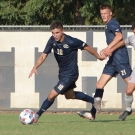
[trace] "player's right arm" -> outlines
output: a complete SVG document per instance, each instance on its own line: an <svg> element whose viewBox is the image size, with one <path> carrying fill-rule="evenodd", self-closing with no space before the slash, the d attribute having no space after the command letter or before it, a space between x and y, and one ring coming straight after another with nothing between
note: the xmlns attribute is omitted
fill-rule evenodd
<svg viewBox="0 0 135 135"><path fill-rule="evenodd" d="M126 45L135 46L135 36L133 35L130 36L125 39L125 41L123 40L116 44L116 45L109 49L107 47L106 52L106 54L110 56L111 56L112 52L121 47L125 45L128 46Z"/></svg>
<svg viewBox="0 0 135 135"><path fill-rule="evenodd" d="M32 69L29 75L29 79L33 74L33 73L38 74L37 69L46 59L47 58L48 54L43 53L39 56L38 60L37 60L35 65Z"/></svg>
<svg viewBox="0 0 135 135"><path fill-rule="evenodd" d="M118 32L115 32L115 36L113 40L108 46L108 48L112 48L117 44L123 39L122 33Z"/></svg>
<svg viewBox="0 0 135 135"><path fill-rule="evenodd" d="M105 53L110 51L111 49L112 51L117 49L116 48L118 49L120 46L121 48L121 44L123 41L122 42L123 38L123 37L119 24L114 21L110 23L109 23L107 27L111 34L115 36L114 37L113 40L109 43L107 48L101 50L100 53L100 54L104 53L102 54L107 54ZM119 43L120 41L120 45Z"/></svg>
<svg viewBox="0 0 135 135"><path fill-rule="evenodd" d="M111 56L113 52L114 51L119 48L125 45L125 41L123 40L121 41L111 48L108 47L104 49L104 52L106 56Z"/></svg>
<svg viewBox="0 0 135 135"><path fill-rule="evenodd" d="M42 54L41 54L36 62L35 66L33 67L29 75L29 79L33 74L33 73L38 74L37 69L46 59L49 53L51 52L53 44L52 41L52 36L51 36L47 43L45 48Z"/></svg>

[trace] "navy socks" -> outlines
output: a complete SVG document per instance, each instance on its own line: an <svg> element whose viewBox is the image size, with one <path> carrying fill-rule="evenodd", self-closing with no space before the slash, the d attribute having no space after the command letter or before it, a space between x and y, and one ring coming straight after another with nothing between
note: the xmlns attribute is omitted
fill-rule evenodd
<svg viewBox="0 0 135 135"><path fill-rule="evenodd" d="M94 97L100 97L102 100L104 89L96 89Z"/></svg>
<svg viewBox="0 0 135 135"><path fill-rule="evenodd" d="M94 98L96 97L100 97L102 100L104 89L96 89L95 93ZM90 110L91 114L95 117L96 111L95 107L92 106L92 109Z"/></svg>
<svg viewBox="0 0 135 135"><path fill-rule="evenodd" d="M85 101L93 104L94 102L94 98L90 96L83 93L84 92L75 91L75 99L77 99Z"/></svg>
<svg viewBox="0 0 135 135"><path fill-rule="evenodd" d="M40 117L44 111L45 112L52 104L53 104L54 100L53 101L49 101L48 98L43 102L43 103L40 109L37 113Z"/></svg>

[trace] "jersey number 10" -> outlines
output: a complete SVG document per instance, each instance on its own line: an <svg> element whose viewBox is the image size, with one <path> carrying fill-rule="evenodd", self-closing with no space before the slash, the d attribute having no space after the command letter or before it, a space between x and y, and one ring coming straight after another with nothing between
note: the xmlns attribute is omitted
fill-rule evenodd
<svg viewBox="0 0 135 135"><path fill-rule="evenodd" d="M59 55L63 55L63 50L61 49L57 49L57 54Z"/></svg>

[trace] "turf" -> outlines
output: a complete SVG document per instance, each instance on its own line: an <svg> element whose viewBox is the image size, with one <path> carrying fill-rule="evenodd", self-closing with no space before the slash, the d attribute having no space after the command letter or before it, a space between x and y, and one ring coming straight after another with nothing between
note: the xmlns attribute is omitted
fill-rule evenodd
<svg viewBox="0 0 135 135"><path fill-rule="evenodd" d="M22 125L19 121L19 114L0 114L0 135L135 135L135 116L134 114L127 117L126 121L119 121L118 118L118 114L109 115L111 114L98 114L96 120L94 121L87 120L80 117L76 114L62 113L52 113L50 114L43 114L38 123L36 124L26 125Z"/></svg>

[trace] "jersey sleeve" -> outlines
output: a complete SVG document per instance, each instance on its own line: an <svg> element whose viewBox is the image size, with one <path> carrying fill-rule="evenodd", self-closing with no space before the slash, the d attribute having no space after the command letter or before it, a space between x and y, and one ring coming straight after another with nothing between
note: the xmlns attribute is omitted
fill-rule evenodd
<svg viewBox="0 0 135 135"><path fill-rule="evenodd" d="M117 22L111 22L109 25L109 29L111 30L114 35L116 33L114 32L118 32L121 33L121 29L119 23Z"/></svg>
<svg viewBox="0 0 135 135"><path fill-rule="evenodd" d="M47 43L43 52L43 53L48 54L50 53L53 47L52 37L51 36Z"/></svg>
<svg viewBox="0 0 135 135"><path fill-rule="evenodd" d="M74 40L74 44L76 48L83 50L83 49L87 44L81 40L76 38Z"/></svg>
<svg viewBox="0 0 135 135"><path fill-rule="evenodd" d="M127 37L125 40L125 44L128 45L135 46L135 36L134 35Z"/></svg>

